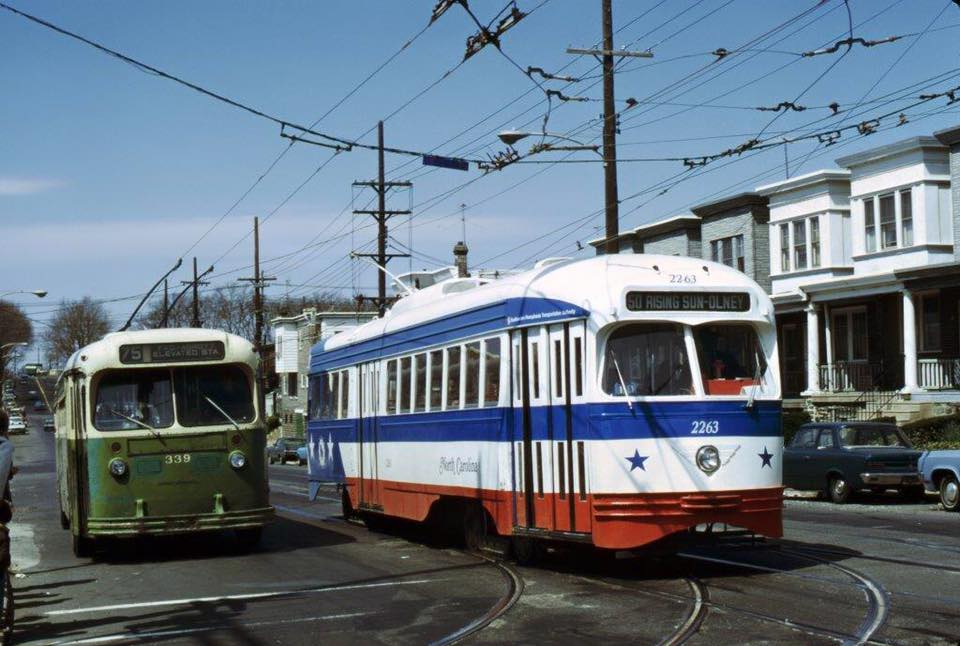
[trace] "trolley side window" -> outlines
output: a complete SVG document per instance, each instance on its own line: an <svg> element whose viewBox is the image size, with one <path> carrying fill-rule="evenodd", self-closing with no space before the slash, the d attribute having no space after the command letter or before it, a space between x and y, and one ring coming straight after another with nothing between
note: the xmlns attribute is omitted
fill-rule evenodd
<svg viewBox="0 0 960 646"><path fill-rule="evenodd" d="M480 341L465 344L466 359L465 370L465 383L464 408L477 408L480 404L480 366L481 360Z"/></svg>
<svg viewBox="0 0 960 646"><path fill-rule="evenodd" d="M712 324L700 325L693 328L702 376L707 395L740 395L743 386L759 385L767 367L763 349L752 325L744 323Z"/></svg>
<svg viewBox="0 0 960 646"><path fill-rule="evenodd" d="M446 410L460 409L460 367L461 363L460 358L461 353L459 346L454 346L446 349L447 355L447 387Z"/></svg>
<svg viewBox="0 0 960 646"><path fill-rule="evenodd" d="M331 417L331 397L329 391L330 378L328 373L325 372L318 375L314 375L309 378L309 416L311 420L320 419L326 419Z"/></svg>
<svg viewBox="0 0 960 646"><path fill-rule="evenodd" d="M396 414L396 410L398 390L397 371L397 360L391 360L387 362L387 385L386 414Z"/></svg>
<svg viewBox="0 0 960 646"><path fill-rule="evenodd" d="M194 366L174 369L174 379L179 421L182 426L199 426L252 422L255 416L253 397L250 380L246 374L238 365L216 365L214 366Z"/></svg>
<svg viewBox="0 0 960 646"><path fill-rule="evenodd" d="M435 350L430 352L430 392L429 405L431 411L440 411L442 402L442 390L443 386L442 382L443 368L443 354L441 350Z"/></svg>
<svg viewBox="0 0 960 646"><path fill-rule="evenodd" d="M105 374L100 380L97 386L94 410L94 427L103 431L134 430L148 428L163 428L172 426L174 417L170 374L168 370L152 370L148 369L115 371ZM74 406L75 418L79 419L80 407Z"/></svg>
<svg viewBox="0 0 960 646"><path fill-rule="evenodd" d="M400 402L399 413L407 413L411 411L412 376L411 367L412 357L403 357L400 361L400 389L399 400Z"/></svg>
<svg viewBox="0 0 960 646"><path fill-rule="evenodd" d="M607 340L602 385L605 393L616 396L672 396L693 394L692 377L682 327L676 324L646 323L632 323L616 329Z"/></svg>
<svg viewBox="0 0 960 646"><path fill-rule="evenodd" d="M484 341L484 359L485 365L484 406L496 406L499 404L500 386L500 338L491 338Z"/></svg>
<svg viewBox="0 0 960 646"><path fill-rule="evenodd" d="M426 406L426 397L427 363L426 358L427 356L424 352L415 356L415 383L414 394L415 398L414 405L414 411L421 412L425 410Z"/></svg>

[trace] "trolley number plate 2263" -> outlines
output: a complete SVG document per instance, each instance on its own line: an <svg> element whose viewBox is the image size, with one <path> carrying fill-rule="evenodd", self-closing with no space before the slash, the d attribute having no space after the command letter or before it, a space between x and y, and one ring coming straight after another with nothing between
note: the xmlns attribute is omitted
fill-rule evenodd
<svg viewBox="0 0 960 646"><path fill-rule="evenodd" d="M182 464L189 463L191 459L191 456L188 452L184 454L170 454L166 455L164 460L165 464Z"/></svg>
<svg viewBox="0 0 960 646"><path fill-rule="evenodd" d="M694 435L718 434L719 430L719 420L692 420L690 433Z"/></svg>

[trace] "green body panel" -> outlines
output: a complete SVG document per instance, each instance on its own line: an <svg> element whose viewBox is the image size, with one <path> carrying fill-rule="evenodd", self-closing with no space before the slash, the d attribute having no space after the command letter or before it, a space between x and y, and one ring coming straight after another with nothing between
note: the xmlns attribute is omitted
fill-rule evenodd
<svg viewBox="0 0 960 646"><path fill-rule="evenodd" d="M81 475L82 523L73 523L75 533L80 530L86 536L162 533L261 526L272 519L265 463L265 429L228 430L170 434L157 437L125 437L124 432L104 433L88 438L81 448L72 440L67 454L75 457L78 447L84 450L80 460L86 470L85 487ZM127 475L117 478L109 472L108 465L113 458L123 459L128 467ZM247 459L244 467L235 470L229 463L229 455L238 449Z"/></svg>

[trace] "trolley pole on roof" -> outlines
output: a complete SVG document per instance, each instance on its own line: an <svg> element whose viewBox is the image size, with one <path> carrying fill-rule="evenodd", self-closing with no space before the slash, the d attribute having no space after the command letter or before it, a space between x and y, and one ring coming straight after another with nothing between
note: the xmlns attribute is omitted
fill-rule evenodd
<svg viewBox="0 0 960 646"><path fill-rule="evenodd" d="M582 55L591 55L600 60L602 65L603 83L603 152L605 212L605 238L604 253L615 254L619 252L619 207L616 150L616 136L619 126L619 118L615 104L614 78L615 72L614 57L652 58L653 54L649 51L639 52L613 49L613 24L611 0L601 0L602 28L602 50L568 48L567 53Z"/></svg>
<svg viewBox="0 0 960 646"><path fill-rule="evenodd" d="M388 231L387 220L393 215L410 215L412 210L386 210L386 199L387 193L390 189L400 187L412 187L412 183L408 181L402 182L385 182L384 145L383 123L381 120L378 124L378 179L374 181L355 181L352 185L372 188L378 193L378 207L376 211L366 210L353 210L354 215L370 215L374 217L378 226L378 242L376 254L353 252L352 256L373 258L380 268L378 275L378 295L372 299L378 308L378 317L384 317L388 300L386 294L386 275L385 266L390 259L400 257L410 257L407 253L387 253L387 243ZM362 301L366 296L358 295L358 301Z"/></svg>
<svg viewBox="0 0 960 646"><path fill-rule="evenodd" d="M168 288L168 280L164 278L164 283L163 314L161 323L160 327L166 328L168 320L169 299Z"/></svg>

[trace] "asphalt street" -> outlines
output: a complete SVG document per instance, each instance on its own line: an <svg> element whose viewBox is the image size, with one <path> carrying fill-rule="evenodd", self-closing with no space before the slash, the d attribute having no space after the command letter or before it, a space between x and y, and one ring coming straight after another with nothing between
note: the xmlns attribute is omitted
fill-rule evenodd
<svg viewBox="0 0 960 646"><path fill-rule="evenodd" d="M292 464L270 466L272 499L280 515L255 553L242 553L229 534L113 542L102 545L93 559L73 558L68 533L58 526L53 435L40 429L35 415L28 435L15 437L19 470L13 482L15 516L11 525L16 602L16 643L197 643L202 644L451 643L466 633L465 643L560 643L618 641L655 644L798 643L956 643L960 637L960 564L960 516L940 511L934 501L909 504L891 495L840 507L813 499L787 500L784 540L754 541L738 538L683 548L676 554L602 554L587 550L551 550L537 567L499 564L470 555L421 531L401 526L381 534L342 520L335 492L327 489L315 503L306 500L306 469Z"/></svg>

